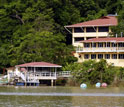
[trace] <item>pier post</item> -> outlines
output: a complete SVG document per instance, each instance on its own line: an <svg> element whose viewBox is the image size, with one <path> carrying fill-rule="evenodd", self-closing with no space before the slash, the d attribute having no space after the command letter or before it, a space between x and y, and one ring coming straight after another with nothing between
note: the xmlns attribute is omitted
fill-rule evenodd
<svg viewBox="0 0 124 107"><path fill-rule="evenodd" d="M53 82L54 82L52 78L51 82L51 86L53 86Z"/></svg>

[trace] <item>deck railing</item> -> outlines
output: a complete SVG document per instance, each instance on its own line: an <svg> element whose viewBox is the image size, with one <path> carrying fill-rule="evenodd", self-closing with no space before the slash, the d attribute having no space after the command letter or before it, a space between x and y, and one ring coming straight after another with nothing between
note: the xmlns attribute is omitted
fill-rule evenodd
<svg viewBox="0 0 124 107"><path fill-rule="evenodd" d="M57 73L57 76L60 77L70 77L71 75L71 71L61 71Z"/></svg>
<svg viewBox="0 0 124 107"><path fill-rule="evenodd" d="M71 75L71 71L60 71L56 72L41 72L29 73L26 75L33 78L34 77L39 78L39 77L41 78L44 77L42 78L47 77L56 77L54 78L61 77L70 77Z"/></svg>
<svg viewBox="0 0 124 107"><path fill-rule="evenodd" d="M55 72L36 72L35 76L39 77L37 76L45 77L43 76L48 77L54 77L56 75Z"/></svg>

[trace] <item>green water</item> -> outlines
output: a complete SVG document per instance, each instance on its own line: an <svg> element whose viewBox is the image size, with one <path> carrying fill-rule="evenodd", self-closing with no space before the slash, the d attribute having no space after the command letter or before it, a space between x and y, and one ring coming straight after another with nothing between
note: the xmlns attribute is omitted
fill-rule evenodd
<svg viewBox="0 0 124 107"><path fill-rule="evenodd" d="M85 89L80 89L80 87L22 87L4 86L6 87L1 86L0 89L0 107L124 107L124 89L123 87L119 88L118 87L104 88L90 88L83 90ZM15 93L15 95L11 95L11 94ZM42 95L45 93L47 95ZM9 92L10 95L8 95ZM6 95L1 95L4 94ZM93 93L93 97L92 95ZM34 94L36 95L33 95ZM123 96L120 96L121 95Z"/></svg>

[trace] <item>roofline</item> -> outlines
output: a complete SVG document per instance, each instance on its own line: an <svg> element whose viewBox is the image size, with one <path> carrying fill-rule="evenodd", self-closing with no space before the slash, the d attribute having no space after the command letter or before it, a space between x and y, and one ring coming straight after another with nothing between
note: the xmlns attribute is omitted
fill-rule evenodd
<svg viewBox="0 0 124 107"><path fill-rule="evenodd" d="M114 38L118 38L116 37L111 37L114 39L112 40L113 39L109 40L98 40L94 41L93 39L91 40L92 39L80 41L80 43L93 43L96 42L94 43L105 42L112 42L110 43L114 42L119 43L120 42L124 42L124 40L121 40L119 41ZM120 38L124 38L124 37L118 37ZM110 38L109 36L108 38ZM98 38L97 37L97 39L98 39ZM104 38L103 37L103 39L104 39Z"/></svg>
<svg viewBox="0 0 124 107"><path fill-rule="evenodd" d="M114 42L119 43L120 42L124 42L124 41L90 41L84 42L86 41L81 41L81 43L91 43L95 42L93 43L104 42L112 42L110 43Z"/></svg>
<svg viewBox="0 0 124 107"><path fill-rule="evenodd" d="M60 68L63 66L21 66L17 65L14 67L49 67L54 68L52 67Z"/></svg>
<svg viewBox="0 0 124 107"><path fill-rule="evenodd" d="M67 25L69 26L64 26L65 28L68 27L72 28L77 27L95 27L93 26L97 27L101 26L99 27L104 26L117 26L114 24L105 24L103 25L98 25L100 26L96 25L85 25L81 26L69 25L71 26Z"/></svg>

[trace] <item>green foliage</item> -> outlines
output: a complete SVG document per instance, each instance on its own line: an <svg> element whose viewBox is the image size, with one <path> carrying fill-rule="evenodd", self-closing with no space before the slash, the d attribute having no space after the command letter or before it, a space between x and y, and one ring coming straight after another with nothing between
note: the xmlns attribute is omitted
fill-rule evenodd
<svg viewBox="0 0 124 107"><path fill-rule="evenodd" d="M106 61L107 60L102 60L104 59L100 60L99 62L94 61L96 60L91 60L85 61L82 63L66 64L66 66L62 68L64 69L62 70L67 70L71 71L72 75L71 81L73 81L78 84L84 83L85 81L85 83L94 84L98 82L105 82L109 84L116 83L124 78L124 72L123 74L124 68L118 68L108 64Z"/></svg>
<svg viewBox="0 0 124 107"><path fill-rule="evenodd" d="M115 36L117 33L119 38L121 36L121 32L122 32L124 36L124 2L121 2L120 5L121 5L121 9L118 9L119 13L118 11L119 15L118 13L118 23L119 21L118 26L114 27L112 27L112 31ZM119 0L119 1L120 1L121 0Z"/></svg>
<svg viewBox="0 0 124 107"><path fill-rule="evenodd" d="M66 62L71 63L76 61L77 59L73 57L71 52L74 48L72 46L68 46L64 43L66 43L65 36L65 31L63 26L89 20L98 18L109 13L119 13L119 23L118 27L115 28L115 33L119 33L124 30L123 23L124 23L123 18L124 20L124 2L121 0L113 0L115 1L109 0L0 0L0 47L1 45L0 52L0 66L1 68L6 67L13 66L17 64L29 62L34 61L47 61L60 64L65 65Z"/></svg>

